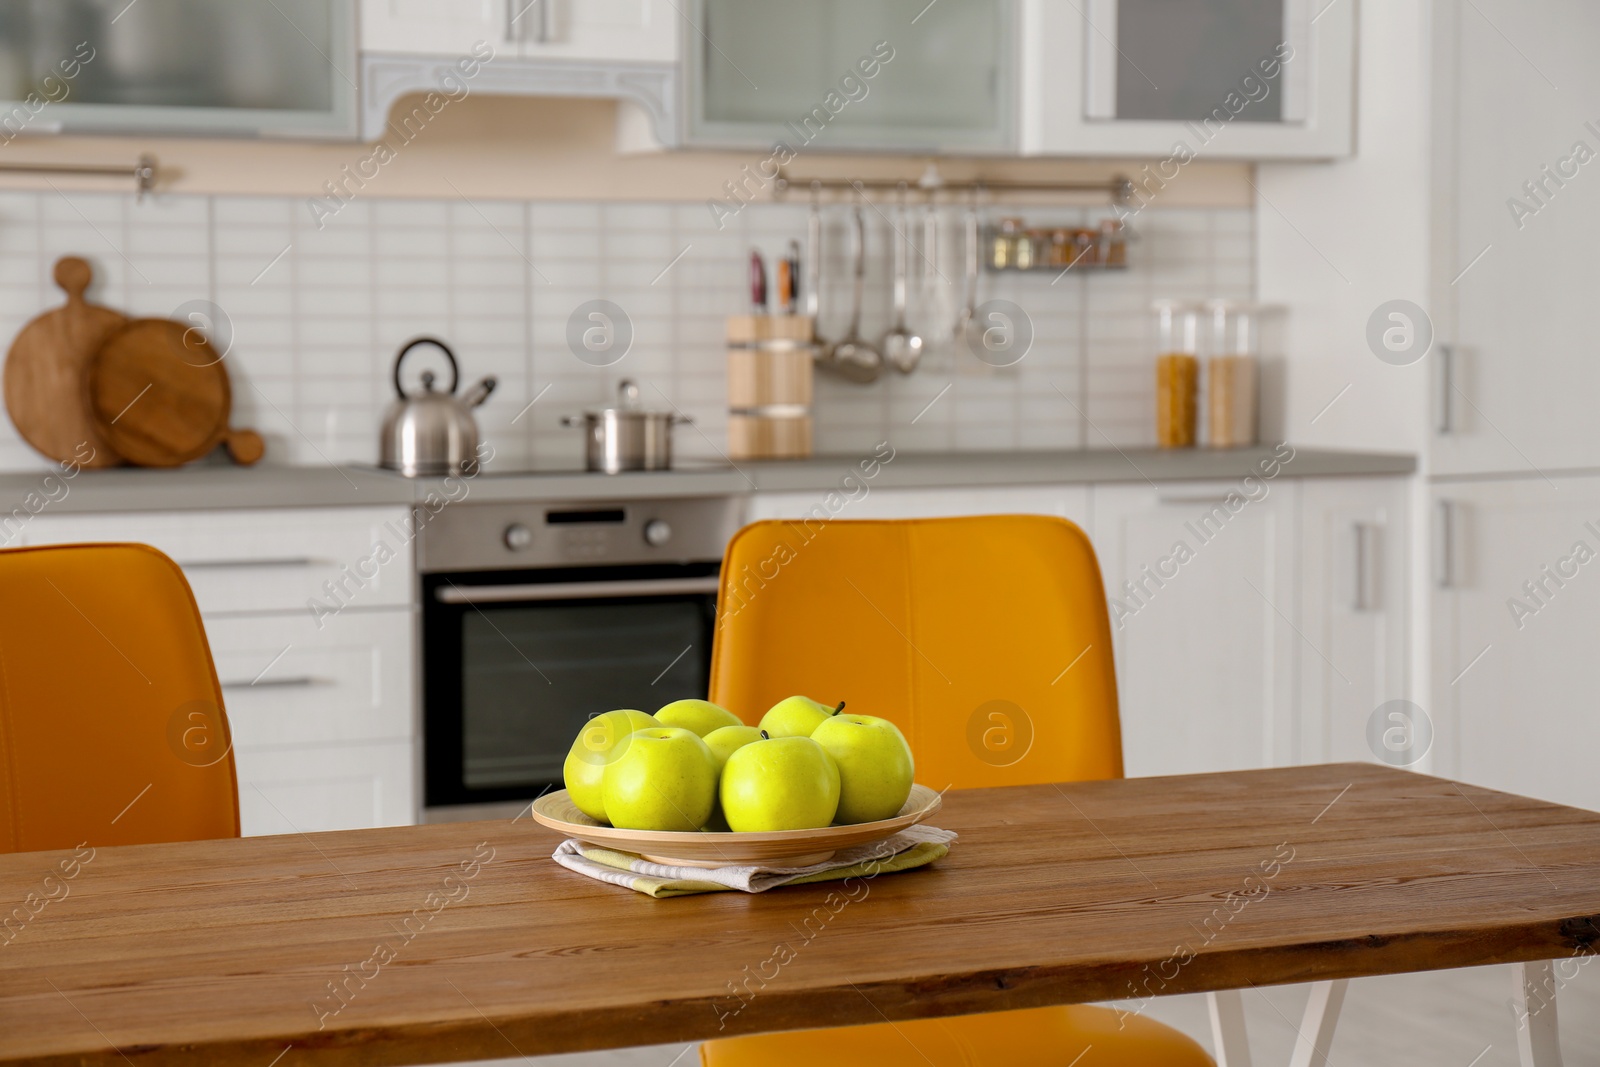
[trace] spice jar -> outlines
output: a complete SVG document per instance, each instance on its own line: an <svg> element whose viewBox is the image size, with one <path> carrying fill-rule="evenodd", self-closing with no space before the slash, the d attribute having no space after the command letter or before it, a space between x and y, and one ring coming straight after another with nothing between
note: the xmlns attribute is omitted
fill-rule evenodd
<svg viewBox="0 0 1600 1067"><path fill-rule="evenodd" d="M992 233L989 258L990 264L994 270L1017 269L1019 256L1022 243L1025 239L1023 235L1023 219L1008 216L1000 220L998 227ZM1031 264L1031 248L1029 258Z"/></svg>
<svg viewBox="0 0 1600 1067"><path fill-rule="evenodd" d="M1049 252L1047 260L1049 266L1053 268L1066 268L1072 265L1075 253L1075 230L1060 228L1049 232Z"/></svg>
<svg viewBox="0 0 1600 1067"><path fill-rule="evenodd" d="M1022 233L1017 242L1014 259L1016 270L1029 270L1048 263L1048 255L1049 237L1046 231L1039 229L1027 229Z"/></svg>
<svg viewBox="0 0 1600 1067"><path fill-rule="evenodd" d="M1156 443L1163 448L1187 448L1196 445L1198 379L1200 370L1199 349L1202 305L1192 302L1161 300L1151 304L1157 320L1158 350L1156 365Z"/></svg>
<svg viewBox="0 0 1600 1067"><path fill-rule="evenodd" d="M1126 227L1122 220L1114 218L1108 218L1101 221L1098 237L1099 264L1106 267L1119 268L1127 266Z"/></svg>
<svg viewBox="0 0 1600 1067"><path fill-rule="evenodd" d="M1247 302L1213 300L1206 303L1206 312L1210 322L1210 354L1205 365L1205 442L1208 447L1227 448L1255 445L1258 439L1258 385L1261 317L1267 309Z"/></svg>

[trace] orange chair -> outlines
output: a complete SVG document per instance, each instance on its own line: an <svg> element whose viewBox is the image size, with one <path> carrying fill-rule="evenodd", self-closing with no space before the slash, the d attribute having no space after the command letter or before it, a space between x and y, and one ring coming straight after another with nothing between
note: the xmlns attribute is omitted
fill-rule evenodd
<svg viewBox="0 0 1600 1067"><path fill-rule="evenodd" d="M153 547L130 544L95 544L0 550L0 762L0 852L237 837L239 833L236 780L222 698L198 609L179 567Z"/></svg>
<svg viewBox="0 0 1600 1067"><path fill-rule="evenodd" d="M1122 759L1109 619L1096 557L1083 531L1065 520L1028 516L989 516L938 520L762 522L743 528L730 543L722 573L709 698L752 717L794 692L839 700L897 721L915 753L918 782L963 788L1122 777ZM823 1063L836 1067L1057 1064L1084 1067L1214 1067L1212 1058L1192 1039L1158 1023L1091 1006L1064 1006L990 1014L722 1039L701 1046L704 1067L771 1067Z"/></svg>

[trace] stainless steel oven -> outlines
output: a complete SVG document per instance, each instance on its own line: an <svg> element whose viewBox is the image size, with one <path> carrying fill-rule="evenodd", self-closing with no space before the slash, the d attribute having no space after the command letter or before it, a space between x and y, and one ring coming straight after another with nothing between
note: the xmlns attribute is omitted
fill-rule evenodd
<svg viewBox="0 0 1600 1067"><path fill-rule="evenodd" d="M720 564L724 548L740 521L740 501L732 497L531 504L465 503L449 506L425 521L417 540L422 608L423 769L425 817L431 820L487 816L517 809L550 787L560 787L564 757L583 720L616 707L651 711L672 699L706 696Z"/></svg>

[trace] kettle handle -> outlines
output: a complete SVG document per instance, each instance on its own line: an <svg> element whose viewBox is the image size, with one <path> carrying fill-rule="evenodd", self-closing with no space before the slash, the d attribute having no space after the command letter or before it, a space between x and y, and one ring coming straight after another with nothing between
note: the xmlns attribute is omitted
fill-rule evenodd
<svg viewBox="0 0 1600 1067"><path fill-rule="evenodd" d="M401 366L405 357L416 347L422 345L432 345L441 350L450 364L451 376L449 388L445 391L445 395L454 395L459 385L459 367L453 352L442 340L429 336L419 336L406 343L397 354L393 370L393 382L397 395L401 398L409 398L403 388L400 375Z"/></svg>

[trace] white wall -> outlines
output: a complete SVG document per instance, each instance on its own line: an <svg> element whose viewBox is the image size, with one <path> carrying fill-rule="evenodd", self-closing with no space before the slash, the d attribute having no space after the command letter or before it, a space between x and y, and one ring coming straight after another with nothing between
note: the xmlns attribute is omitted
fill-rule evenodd
<svg viewBox="0 0 1600 1067"><path fill-rule="evenodd" d="M267 435L269 463L375 462L379 420L392 395L388 371L398 345L419 333L437 334L455 345L466 379L498 374L502 388L478 413L502 465L580 465L581 437L558 417L610 399L622 377L635 377L651 406L677 405L697 422L676 432L676 446L687 458L716 459L725 445L725 317L747 310L748 249L759 245L770 260L806 231L803 205L751 205L720 232L703 203L357 198L318 229L302 197L159 195L138 203L128 194L0 193L0 339L63 298L49 279L55 257L73 253L91 259L99 280L90 299L133 313L169 317L188 301L211 300L233 328L234 425L255 427ZM1154 403L1147 307L1152 297L1248 297L1255 287L1253 213L1248 207L1168 208L1141 212L1126 273L985 275L979 299L1006 298L1023 308L1036 330L1033 350L1016 366L994 370L965 354L958 363L948 339L956 308L949 300L932 327L944 342L911 377L890 372L870 387L819 378L816 403L818 451L857 451L893 433L897 447L919 450L1135 446L1152 442ZM584 363L568 348L567 323L580 304L603 298L622 306L636 329L633 349L611 367ZM887 329L891 202L868 210L869 279L863 332L875 339ZM824 333L841 336L847 300L844 208L828 208ZM1108 209L1036 206L1013 210L1039 223L1088 224ZM940 270L952 284L960 283L958 211L946 208ZM0 470L44 464L0 419Z"/></svg>

